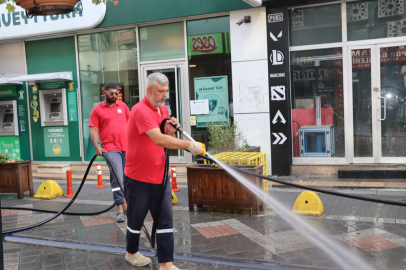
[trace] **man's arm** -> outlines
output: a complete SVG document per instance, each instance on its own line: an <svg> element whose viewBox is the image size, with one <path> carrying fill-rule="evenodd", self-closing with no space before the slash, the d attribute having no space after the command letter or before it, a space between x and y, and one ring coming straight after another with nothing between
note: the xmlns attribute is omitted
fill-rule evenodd
<svg viewBox="0 0 406 270"><path fill-rule="evenodd" d="M178 149L187 150L194 156L202 154L202 155L206 155L205 147L206 146L198 142L193 142L180 139L177 138L172 136L173 135L162 134L159 128L154 128L145 132L146 134L154 143L167 149Z"/></svg>
<svg viewBox="0 0 406 270"><path fill-rule="evenodd" d="M91 140L97 155L102 156L104 152L108 152L102 148L98 146L98 142L99 138L98 133L98 128L96 127L90 127L90 134Z"/></svg>

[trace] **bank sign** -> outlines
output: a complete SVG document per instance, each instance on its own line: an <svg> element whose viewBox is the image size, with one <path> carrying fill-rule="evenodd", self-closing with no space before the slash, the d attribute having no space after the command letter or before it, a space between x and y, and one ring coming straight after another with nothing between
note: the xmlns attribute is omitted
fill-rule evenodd
<svg viewBox="0 0 406 270"><path fill-rule="evenodd" d="M100 24L104 18L106 11L106 5L104 4L94 5L90 0L82 1L83 7L82 9L79 3L76 7L82 11L80 14L70 13L58 15L42 16L35 16L30 19L25 15L25 10L18 6L16 6L15 12L9 13L7 12L5 4L0 5L0 40L29 37L67 32L94 28Z"/></svg>

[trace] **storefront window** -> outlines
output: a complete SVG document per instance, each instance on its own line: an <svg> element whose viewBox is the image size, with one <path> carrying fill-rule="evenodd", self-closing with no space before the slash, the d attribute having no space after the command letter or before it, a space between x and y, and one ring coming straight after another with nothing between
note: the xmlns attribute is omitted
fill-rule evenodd
<svg viewBox="0 0 406 270"><path fill-rule="evenodd" d="M335 5L320 6L305 8L293 8L289 10L290 28L290 38L291 46L295 46L327 43L340 42L342 41L342 31L341 8L341 4L333 4Z"/></svg>
<svg viewBox="0 0 406 270"><path fill-rule="evenodd" d="M130 109L139 101L139 89L137 56L136 29L124 29L126 30L111 31L100 33L78 36L79 61L81 84L82 104L84 157L87 161L91 159L95 153L90 137L88 125L91 111L101 100L102 96L102 89L105 83L112 82L116 84L120 93L118 99L126 103Z"/></svg>
<svg viewBox="0 0 406 270"><path fill-rule="evenodd" d="M291 52L291 58L292 98L292 127L293 149L293 157L345 157L344 136L344 105L343 82L342 48L332 48L330 49L325 49Z"/></svg>
<svg viewBox="0 0 406 270"><path fill-rule="evenodd" d="M141 61L149 61L169 59L183 58L185 57L184 32L184 26L183 22L177 22L175 23L149 26L145 27L141 27L139 30L140 50L140 57Z"/></svg>
<svg viewBox="0 0 406 270"><path fill-rule="evenodd" d="M406 36L406 26L405 1L379 0L380 1L352 2L346 4L347 16L347 25L348 41L395 37Z"/></svg>
<svg viewBox="0 0 406 270"><path fill-rule="evenodd" d="M220 125L230 125L233 120L233 116L230 112L232 97L231 59L230 46L230 28L229 17L223 17L191 21L187 22L188 46L189 69L190 97L191 100L199 100L208 102L209 110L206 114L201 114L195 115L196 119L195 124L192 124L192 136L197 140L207 144L208 139L207 132L207 126L211 124Z"/></svg>

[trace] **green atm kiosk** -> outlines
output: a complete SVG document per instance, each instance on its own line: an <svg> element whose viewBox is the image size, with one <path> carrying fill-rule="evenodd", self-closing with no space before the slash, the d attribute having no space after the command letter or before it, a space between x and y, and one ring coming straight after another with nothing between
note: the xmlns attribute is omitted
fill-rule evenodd
<svg viewBox="0 0 406 270"><path fill-rule="evenodd" d="M30 150L28 128L27 104L26 93L23 89L23 82L15 82L11 83L9 82L10 78L2 78L0 81L0 153L4 154L8 154L10 159L20 159L29 160L31 159ZM25 142L26 145L21 146L21 142ZM24 149L23 153L20 149Z"/></svg>

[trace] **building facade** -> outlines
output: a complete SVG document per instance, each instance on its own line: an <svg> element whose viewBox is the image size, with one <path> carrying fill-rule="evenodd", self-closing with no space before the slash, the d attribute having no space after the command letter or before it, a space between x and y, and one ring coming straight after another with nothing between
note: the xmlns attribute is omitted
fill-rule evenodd
<svg viewBox="0 0 406 270"><path fill-rule="evenodd" d="M90 138L88 125L91 109L103 99L102 88L107 81L118 84L121 100L131 108L145 96L145 79L149 73L158 71L167 75L170 81L170 91L166 103L172 115L177 117L185 130L200 142L208 143L207 124L228 125L234 122L243 133L250 145L258 145L267 155L269 175L311 172L310 168L326 168L331 165L370 164L397 164L406 161L403 140L406 131L405 78L406 70L405 5L404 1L380 0L376 1L332 2L284 1L248 1L236 0L199 2L184 0L173 1L153 0L147 4L134 1L122 1L116 6L109 2L104 6L84 2L83 13L26 19L22 9L10 14L1 7L0 28L0 153L8 152L12 157L42 161L87 162L95 154ZM193 163L192 157L181 151L170 151L170 162L175 163Z"/></svg>

